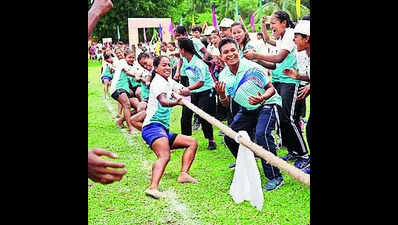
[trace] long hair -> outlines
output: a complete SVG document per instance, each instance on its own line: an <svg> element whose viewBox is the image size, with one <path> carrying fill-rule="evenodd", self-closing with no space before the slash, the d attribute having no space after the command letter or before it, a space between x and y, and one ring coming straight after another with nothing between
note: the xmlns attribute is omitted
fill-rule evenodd
<svg viewBox="0 0 398 225"><path fill-rule="evenodd" d="M179 40L178 41L178 45L180 49L184 49L184 51L186 51L192 54L192 55L196 55L198 58L202 60L202 58L196 51L193 44L193 41L187 38L183 38Z"/></svg>
<svg viewBox="0 0 398 225"><path fill-rule="evenodd" d="M250 38L248 33L240 22L236 22L232 24L231 27L232 30L232 27L240 25L238 26L241 26L241 29L245 32L245 36L243 42L242 41L243 48L241 49L244 49L249 41L250 41ZM240 48L240 45L239 46Z"/></svg>
<svg viewBox="0 0 398 225"><path fill-rule="evenodd" d="M295 25L290 18L289 14L287 12L283 11L277 11L273 13L278 20L282 23L284 21L286 21L286 28L294 28L295 26Z"/></svg>

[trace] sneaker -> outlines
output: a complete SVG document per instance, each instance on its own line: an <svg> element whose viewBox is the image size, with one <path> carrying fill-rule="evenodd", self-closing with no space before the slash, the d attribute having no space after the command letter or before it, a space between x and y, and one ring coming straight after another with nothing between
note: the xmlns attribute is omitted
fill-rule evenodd
<svg viewBox="0 0 398 225"><path fill-rule="evenodd" d="M308 174L310 174L310 167L308 167L304 169L304 172Z"/></svg>
<svg viewBox="0 0 398 225"><path fill-rule="evenodd" d="M304 169L310 166L310 157L306 158L301 158L301 157L295 162L294 166L299 169Z"/></svg>
<svg viewBox="0 0 398 225"><path fill-rule="evenodd" d="M200 124L199 120L195 119L193 125L193 130L195 130L195 131L200 129Z"/></svg>
<svg viewBox="0 0 398 225"><path fill-rule="evenodd" d="M216 143L214 141L210 141L208 145L208 150L215 150L217 147Z"/></svg>
<svg viewBox="0 0 398 225"><path fill-rule="evenodd" d="M281 159L283 159L285 161L296 161L296 160L298 157L298 155L289 152L286 156L281 157Z"/></svg>
<svg viewBox="0 0 398 225"><path fill-rule="evenodd" d="M235 170L236 163L233 163L229 165L229 169L234 170Z"/></svg>
<svg viewBox="0 0 398 225"><path fill-rule="evenodd" d="M278 188L284 184L284 181L282 176L269 180L268 180L264 188L264 190L268 191L272 191Z"/></svg>

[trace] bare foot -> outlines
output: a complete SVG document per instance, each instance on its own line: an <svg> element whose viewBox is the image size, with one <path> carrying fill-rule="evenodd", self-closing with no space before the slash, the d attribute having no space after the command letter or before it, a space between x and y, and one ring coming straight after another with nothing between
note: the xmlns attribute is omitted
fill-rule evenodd
<svg viewBox="0 0 398 225"><path fill-rule="evenodd" d="M129 128L128 133L131 134L135 134L134 129L135 128Z"/></svg>
<svg viewBox="0 0 398 225"><path fill-rule="evenodd" d="M186 183L190 182L197 183L201 182L199 180L192 177L187 173L185 172L181 172L177 180L180 183Z"/></svg>
<svg viewBox="0 0 398 225"><path fill-rule="evenodd" d="M156 189L150 189L148 188L145 192L146 195L154 198L157 199L165 197L164 194Z"/></svg>
<svg viewBox="0 0 398 225"><path fill-rule="evenodd" d="M123 122L123 120L119 120L115 123L121 128L126 128L126 127Z"/></svg>

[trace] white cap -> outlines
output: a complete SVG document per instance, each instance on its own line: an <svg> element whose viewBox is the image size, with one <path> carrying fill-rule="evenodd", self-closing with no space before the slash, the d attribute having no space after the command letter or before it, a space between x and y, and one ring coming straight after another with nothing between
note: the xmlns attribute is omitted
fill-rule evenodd
<svg viewBox="0 0 398 225"><path fill-rule="evenodd" d="M299 20L294 29L294 33L298 33L310 36L310 21L308 20Z"/></svg>
<svg viewBox="0 0 398 225"><path fill-rule="evenodd" d="M231 27L231 26L234 22L233 20L228 18L224 18L224 20L223 18L219 26L220 27Z"/></svg>
<svg viewBox="0 0 398 225"><path fill-rule="evenodd" d="M206 27L206 29L204 30L204 34L205 36L210 35L211 35L211 32L215 30L214 26L210 26Z"/></svg>

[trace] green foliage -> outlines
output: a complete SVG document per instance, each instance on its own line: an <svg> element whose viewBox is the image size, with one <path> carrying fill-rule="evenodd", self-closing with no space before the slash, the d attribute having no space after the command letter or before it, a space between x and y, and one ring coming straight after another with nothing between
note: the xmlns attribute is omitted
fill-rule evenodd
<svg viewBox="0 0 398 225"><path fill-rule="evenodd" d="M259 0L149 0L118 0L113 2L114 7L104 16L100 19L92 35L93 38L101 38L110 37L115 41L117 38L117 24L120 27L121 41L128 42L128 18L171 18L174 25L178 25L183 17L183 25L189 30L192 25L192 16L194 16L195 23L201 25L206 21L208 25L212 25L211 5L215 6L218 23L225 17L234 19L235 11L235 2L237 1L239 12L246 26L250 29L250 14L253 10L255 17L256 31L260 31L260 25L261 21L258 17L259 9ZM297 19L295 0L263 0L263 16L271 15L273 11L282 9L284 3L287 11L293 20ZM301 17L309 13L309 0L301 0ZM147 40L151 39L153 33L151 29L147 29ZM139 31L140 40L143 40L143 34ZM91 5L89 0L88 0L88 9Z"/></svg>

